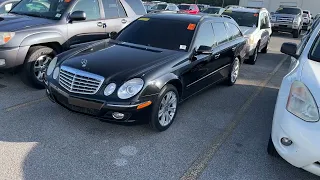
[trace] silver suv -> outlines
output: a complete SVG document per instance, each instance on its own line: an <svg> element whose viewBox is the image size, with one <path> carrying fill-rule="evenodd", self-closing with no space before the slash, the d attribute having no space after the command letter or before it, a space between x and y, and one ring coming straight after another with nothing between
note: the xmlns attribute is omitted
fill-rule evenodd
<svg viewBox="0 0 320 180"><path fill-rule="evenodd" d="M6 14L0 15L0 70L5 70L18 67L21 67L21 77L24 82L36 88L44 88L42 80L45 71L52 58L63 51L73 47L99 40L108 38L108 33L113 32L117 32L142 15L147 14L143 6L141 0L40 0L23 0L16 5Z"/></svg>
<svg viewBox="0 0 320 180"><path fill-rule="evenodd" d="M273 14L271 18L272 24L272 30L275 32L280 31L292 33L294 38L298 38L301 32L303 24L303 16L302 18L303 13L302 9L301 9L297 7L288 7L285 6L281 7Z"/></svg>
<svg viewBox="0 0 320 180"><path fill-rule="evenodd" d="M239 7L226 9L223 14L230 16L238 23L242 32L248 41L248 47L249 47L248 51L249 59L245 61L252 65L256 63L257 57L259 52L263 53L267 53L270 40L272 32L270 20L270 15L267 9L263 8L259 9Z"/></svg>

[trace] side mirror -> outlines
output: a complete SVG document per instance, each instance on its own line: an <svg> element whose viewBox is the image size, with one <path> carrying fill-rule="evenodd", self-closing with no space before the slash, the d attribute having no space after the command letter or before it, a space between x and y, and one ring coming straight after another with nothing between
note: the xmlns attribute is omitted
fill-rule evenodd
<svg viewBox="0 0 320 180"><path fill-rule="evenodd" d="M86 13L83 11L74 11L69 17L70 20L73 21L79 21L86 20Z"/></svg>
<svg viewBox="0 0 320 180"><path fill-rule="evenodd" d="M282 47L281 48L281 52L288 55L293 57L298 58L298 57L297 53L296 55L298 47L297 44L293 43L283 43Z"/></svg>
<svg viewBox="0 0 320 180"><path fill-rule="evenodd" d="M118 33L113 31L114 32L110 32L109 34L109 38L114 40L115 39L117 38Z"/></svg>
<svg viewBox="0 0 320 180"><path fill-rule="evenodd" d="M201 45L196 51L196 54L212 54L212 47L206 46Z"/></svg>

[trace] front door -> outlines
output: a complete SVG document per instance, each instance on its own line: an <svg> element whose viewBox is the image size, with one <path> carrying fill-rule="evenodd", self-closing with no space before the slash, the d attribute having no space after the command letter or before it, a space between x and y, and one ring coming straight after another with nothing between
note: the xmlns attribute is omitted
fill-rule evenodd
<svg viewBox="0 0 320 180"><path fill-rule="evenodd" d="M100 0L78 0L77 2L70 13L74 12L75 11L84 11L86 14L86 20L82 21L79 21L69 22L67 26L68 30L68 36L69 40L67 45L70 47L89 42L107 38L106 31L106 26L103 19L101 9L101 5L99 1Z"/></svg>
<svg viewBox="0 0 320 180"><path fill-rule="evenodd" d="M265 47L268 43L270 38L271 30L271 26L269 17L267 13L266 12L262 12L264 13L261 13L260 18L260 23L261 39L260 47L259 51L260 50Z"/></svg>
<svg viewBox="0 0 320 180"><path fill-rule="evenodd" d="M200 90L212 84L217 80L216 75L216 71L218 67L220 57L219 53L220 49L216 46L216 42L212 27L211 22L205 22L200 26L196 36L196 39L194 43L193 49L197 50L201 46L205 46L212 47L212 54L208 55L209 54L195 54L193 60L191 60L189 67L190 67L187 72L183 74L183 83L186 89L185 98Z"/></svg>

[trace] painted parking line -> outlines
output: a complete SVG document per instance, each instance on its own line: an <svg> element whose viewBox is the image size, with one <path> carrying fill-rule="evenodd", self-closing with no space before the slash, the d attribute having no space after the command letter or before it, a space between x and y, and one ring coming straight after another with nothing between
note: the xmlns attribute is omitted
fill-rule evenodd
<svg viewBox="0 0 320 180"><path fill-rule="evenodd" d="M17 109L29 106L35 104L40 103L40 102L48 100L49 99L45 96L46 97L42 97L42 98L31 101L26 102L21 104L15 105L4 109L5 112L9 112Z"/></svg>
<svg viewBox="0 0 320 180"><path fill-rule="evenodd" d="M247 100L236 113L233 117L232 121L229 123L222 133L215 138L213 140L209 145L204 151L205 152L201 153L193 163L185 172L180 179L181 180L195 180L200 177L200 176L214 156L215 154L221 146L228 138L232 133L237 126L241 121L242 120L244 115L252 103L262 91L266 86L271 79L277 72L283 64L288 58L288 56L285 56L268 76L259 86L259 87Z"/></svg>

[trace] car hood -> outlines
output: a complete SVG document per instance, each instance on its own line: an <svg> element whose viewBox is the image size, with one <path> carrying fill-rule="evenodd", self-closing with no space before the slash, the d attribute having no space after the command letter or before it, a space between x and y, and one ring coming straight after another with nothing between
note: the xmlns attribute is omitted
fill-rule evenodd
<svg viewBox="0 0 320 180"><path fill-rule="evenodd" d="M71 56L67 57L61 61L61 66L66 66L103 76L107 79L111 79L117 76L117 80L123 81L132 76L141 74L158 66L165 63L173 57L175 57L182 52L161 49L151 48L128 43L122 43L115 41L106 40L93 46L86 49L81 50L75 53ZM87 62L85 67L82 66L82 60Z"/></svg>
<svg viewBox="0 0 320 180"><path fill-rule="evenodd" d="M18 15L9 13L7 14L1 14L0 17L0 31L3 32L11 32L25 29L26 28L34 27L37 26L41 26L56 23L56 21L43 18L31 17L30 16Z"/></svg>
<svg viewBox="0 0 320 180"><path fill-rule="evenodd" d="M307 60L303 66L303 69L301 75L301 82L303 82L308 88L312 94L316 101L318 107L320 107L320 95L319 91L320 87L320 62L312 61L313 60Z"/></svg>
<svg viewBox="0 0 320 180"><path fill-rule="evenodd" d="M258 28L254 27L240 26L240 28L243 34L245 35L249 35L254 33L254 31Z"/></svg>

